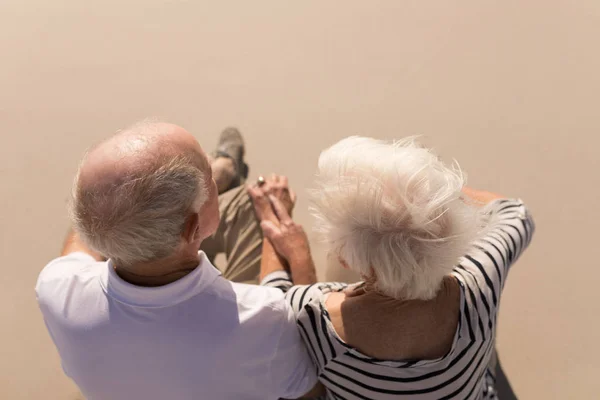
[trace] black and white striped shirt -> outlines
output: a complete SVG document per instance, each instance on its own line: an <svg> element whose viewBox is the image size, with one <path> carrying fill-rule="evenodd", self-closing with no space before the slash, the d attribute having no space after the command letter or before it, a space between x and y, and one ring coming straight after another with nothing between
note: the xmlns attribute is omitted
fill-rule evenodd
<svg viewBox="0 0 600 400"><path fill-rule="evenodd" d="M461 290L459 322L451 349L444 357L433 360L413 360L399 361L379 360L362 354L342 341L335 332L325 306L325 299L328 293L342 290L348 286L342 283L319 283L308 286L293 286L289 275L282 271L273 273L264 278L262 284L283 290L296 315L299 330L317 367L320 381L327 387L327 399L390 399L402 396L418 399L497 399L493 372L488 370L488 363L493 352L498 309L501 295L509 269L531 240L535 225L522 201L503 199L490 204L493 224L486 236L475 242L468 254L460 260L453 273L459 282Z"/></svg>

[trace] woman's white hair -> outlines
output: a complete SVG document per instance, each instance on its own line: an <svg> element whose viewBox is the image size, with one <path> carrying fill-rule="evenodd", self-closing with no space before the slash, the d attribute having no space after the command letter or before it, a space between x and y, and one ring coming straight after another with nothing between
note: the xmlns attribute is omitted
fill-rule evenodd
<svg viewBox="0 0 600 400"><path fill-rule="evenodd" d="M375 139L355 136L344 139L321 153L318 165L317 187L313 192L313 212L317 219L317 230L322 233L330 251L338 255L352 269L366 278L374 278L377 289L386 295L401 299L432 299L440 289L444 276L450 273L480 230L482 212L461 200L461 191L466 178L457 165L448 167L428 149L421 146L411 137L391 143Z"/></svg>

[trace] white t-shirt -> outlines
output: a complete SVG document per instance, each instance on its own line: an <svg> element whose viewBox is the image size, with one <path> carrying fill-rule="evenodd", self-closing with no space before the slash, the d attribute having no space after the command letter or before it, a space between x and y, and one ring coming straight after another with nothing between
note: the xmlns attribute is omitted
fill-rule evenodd
<svg viewBox="0 0 600 400"><path fill-rule="evenodd" d="M61 357L63 369L75 382L88 400L179 399L258 399L296 398L308 392L317 382L314 366L300 337L292 310L284 300L282 292L276 289L235 283L225 280L201 251L199 267L182 279L162 287L141 287L129 284L116 274L111 262L98 262L85 253L73 253L50 262L40 274L36 288L37 298L48 329Z"/></svg>

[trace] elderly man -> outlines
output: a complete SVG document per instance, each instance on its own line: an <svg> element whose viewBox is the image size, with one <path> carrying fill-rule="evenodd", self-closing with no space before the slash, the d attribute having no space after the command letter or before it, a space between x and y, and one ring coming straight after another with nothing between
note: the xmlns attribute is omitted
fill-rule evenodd
<svg viewBox="0 0 600 400"><path fill-rule="evenodd" d="M61 256L48 264L40 274L36 288L39 304L49 331L60 355L65 372L75 381L87 399L259 399L296 398L308 394L316 383L316 374L296 327L293 313L278 290L226 280L255 282L261 263L279 262L268 242L263 245L251 203L243 188L229 190L219 197L217 192L238 184L244 168L241 138L236 131L226 131L212 163L192 135L180 127L165 123L143 122L121 132L96 146L85 156L75 180L71 208L74 230L67 240ZM226 252L228 264L222 275L211 263L210 258L220 251ZM287 193L283 178L278 185L279 193ZM213 177L213 168L219 181L218 186Z"/></svg>

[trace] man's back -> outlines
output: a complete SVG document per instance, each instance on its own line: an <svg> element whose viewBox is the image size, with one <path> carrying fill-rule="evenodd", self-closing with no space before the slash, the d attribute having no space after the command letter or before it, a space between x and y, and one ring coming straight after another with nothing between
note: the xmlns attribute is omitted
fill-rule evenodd
<svg viewBox="0 0 600 400"><path fill-rule="evenodd" d="M78 385L87 399L227 399L269 399L298 397L310 390L317 380L314 370L297 332L292 311L286 304L280 291L229 282L223 278L201 252L199 267L180 280L160 287L142 287L132 285L119 278L110 262L102 263L83 253L73 253L52 261L40 274L36 290L39 303L49 330L60 354L64 370Z"/></svg>

